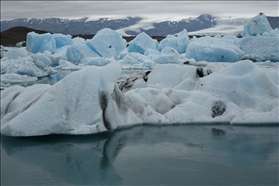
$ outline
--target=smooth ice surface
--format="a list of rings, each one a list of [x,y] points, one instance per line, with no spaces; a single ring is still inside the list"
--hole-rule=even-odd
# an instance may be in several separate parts
[[[178,33],[177,36],[171,35],[166,35],[168,36],[164,39],[160,41],[159,45],[159,49],[161,50],[166,47],[170,47],[175,49],[181,54],[186,52],[186,48],[189,42],[188,32],[185,28],[184,30]]]
[[[255,61],[264,61],[269,60],[273,62],[278,62],[279,60],[279,32],[278,28],[276,29],[266,33],[261,36],[247,36],[242,38],[237,41],[237,43],[244,52],[245,53],[244,58],[249,59]]]
[[[145,33],[143,32],[139,34],[129,43],[128,50],[130,52],[138,52],[142,54],[144,54],[146,50],[150,48],[151,49],[158,50],[158,41],[154,39],[153,39]]]
[[[47,85],[35,85],[24,89],[24,88],[15,85],[6,91],[1,92],[1,123],[1,133],[14,136],[28,136],[52,134],[87,134],[107,131],[106,127],[110,129],[116,128],[116,126],[112,126],[106,116],[108,113],[113,114],[107,110],[112,101],[111,95],[114,89],[114,84],[121,71],[121,67],[119,63],[112,63],[104,68],[89,67],[80,71],[74,72],[53,86]],[[112,104],[112,107],[117,106]]]
[[[24,48],[19,48],[21,49],[15,48],[13,48],[4,53],[3,58],[12,59],[16,59],[24,57],[27,57],[28,53],[28,51]],[[1,52],[2,54],[2,51]]]
[[[27,33],[26,46],[27,51],[34,53],[40,52],[42,53],[45,51],[49,51],[52,53],[54,53],[56,48],[56,42],[52,34],[48,33],[42,34],[38,34],[34,32]]]
[[[192,41],[188,44],[186,51],[186,54],[188,58],[193,58],[198,61],[219,62],[235,62],[241,60],[243,55],[244,55],[243,51],[236,45],[234,39],[233,39],[226,37],[217,36],[213,37],[205,36],[207,37],[202,37]]]
[[[81,62],[83,58],[88,57],[100,57],[100,56],[85,44],[80,44],[82,45],[73,45],[68,47],[66,53],[67,60],[77,65],[78,64]]]
[[[268,32],[272,30],[272,29],[269,23],[267,18],[266,18],[265,14],[261,13],[260,14],[254,17],[247,22],[244,26],[244,28],[242,32],[241,33],[242,36],[255,36],[259,34],[260,35],[264,34],[264,32]]]
[[[108,28],[104,28],[96,33],[96,35],[90,40],[88,40],[85,42],[88,47],[89,47],[96,53],[101,57],[111,58],[112,57],[117,60],[119,56],[119,55],[126,47],[126,40],[123,39],[121,35],[117,32]]]
[[[74,44],[73,39],[72,41],[71,35],[57,34],[53,34],[53,36],[55,40],[56,44],[56,48],[61,48],[61,47]]]

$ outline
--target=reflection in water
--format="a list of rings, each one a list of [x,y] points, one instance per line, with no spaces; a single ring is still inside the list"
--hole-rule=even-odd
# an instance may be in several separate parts
[[[2,143],[4,151],[12,158],[29,165],[40,168],[49,174],[54,180],[62,180],[69,184],[111,185],[134,184],[140,184],[140,181],[131,182],[127,181],[127,175],[123,174],[125,167],[121,165],[122,157],[128,158],[123,161],[126,161],[143,158],[154,149],[152,158],[146,166],[154,167],[148,174],[158,174],[161,170],[162,166],[153,172],[155,167],[152,163],[156,164],[155,159],[180,162],[186,160],[208,162],[218,165],[222,164],[230,166],[236,166],[242,168],[248,168],[263,167],[271,172],[259,172],[259,174],[266,173],[271,174],[268,178],[273,180],[262,180],[265,184],[270,183],[274,184],[278,182],[278,148],[278,127],[242,127],[220,126],[186,126],[180,125],[178,126],[140,126],[129,129],[118,130],[112,133],[105,133],[97,135],[77,136],[65,136],[57,135],[40,137],[18,138],[14,138],[2,136]],[[129,169],[129,175],[138,176],[139,172],[140,163],[134,162]],[[190,168],[182,164],[180,172]],[[33,179],[29,184],[39,184],[38,180]],[[206,183],[210,183],[208,179],[213,179],[204,177]],[[39,182],[47,184],[44,179]],[[169,184],[177,183],[169,180]],[[175,170],[166,170],[170,173]],[[236,176],[237,178],[237,173],[229,177]],[[167,162],[161,162],[161,164],[167,164]],[[5,166],[1,168],[5,171]],[[146,182],[152,184],[150,180]],[[183,178],[187,175],[182,174]],[[21,183],[19,179],[17,183]]]

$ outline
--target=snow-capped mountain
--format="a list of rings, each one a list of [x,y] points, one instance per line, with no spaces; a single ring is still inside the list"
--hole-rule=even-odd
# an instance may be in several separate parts
[[[91,20],[88,17],[80,19],[68,19],[52,18],[38,19],[34,18],[30,19],[24,18],[15,19],[10,21],[1,21],[1,31],[4,31],[10,28],[17,26],[22,26],[40,30],[45,30],[54,33],[59,33],[75,35],[76,34],[95,34],[99,30],[103,28],[110,28],[114,30],[118,30],[124,34],[122,35],[137,35],[138,33],[143,31],[150,35],[164,36],[168,34],[174,34],[179,32],[185,28],[189,31],[194,31],[209,28],[215,26],[215,22],[212,16],[207,14],[203,14],[195,18],[182,19],[177,21],[167,20],[152,20],[144,18],[138,17],[131,17],[115,19],[106,18],[102,18]]]
[[[142,18],[136,17],[130,17],[118,19],[101,18],[96,20],[91,20],[87,17],[80,19],[68,19],[52,18],[48,18],[40,19],[34,18],[30,19],[24,18],[15,19],[10,21],[1,21],[1,31],[4,31],[10,28],[17,26],[22,26],[40,30],[43,30],[54,33],[59,33],[75,35],[76,34],[95,34],[99,30],[105,28],[110,28],[115,30],[132,25],[137,23]]]
[[[208,14],[203,14],[194,18],[183,18],[175,19],[157,18],[135,17],[109,18],[111,17],[103,18],[97,18],[93,19],[89,17],[78,19],[45,18],[43,19],[33,18],[29,19],[25,18],[21,18],[8,21],[1,21],[1,32],[13,27],[20,26],[28,27],[33,29],[42,30],[54,33],[59,33],[75,35],[82,34],[96,34],[96,32],[104,28],[109,28],[116,30],[124,36],[132,35],[136,35],[141,32],[144,32],[151,36],[165,36],[169,34],[176,34],[186,28],[191,35],[226,34],[231,34],[238,35],[242,30],[244,24],[251,18],[219,17],[214,17]],[[278,28],[279,17],[267,17],[270,23],[272,28]]]

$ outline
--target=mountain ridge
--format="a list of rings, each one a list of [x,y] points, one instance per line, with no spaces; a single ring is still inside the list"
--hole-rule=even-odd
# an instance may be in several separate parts
[[[119,31],[123,36],[136,35],[141,32],[144,32],[151,36],[166,36],[169,34],[176,34],[186,28],[188,32],[193,32],[214,27],[218,24],[226,24],[226,22],[230,25],[244,25],[249,18],[235,18],[225,19],[214,17],[208,14],[201,14],[200,16],[193,18],[183,18],[176,20],[165,20],[163,19],[155,21],[151,21],[145,18],[141,17],[134,17],[130,16],[119,18],[97,18],[93,19],[86,17],[79,19],[46,18],[20,18],[7,21],[1,21],[1,32],[17,26],[21,26],[39,30],[43,30],[48,32],[75,35],[83,34],[84,35],[89,35],[96,34],[100,30],[104,28],[110,28]],[[267,16],[271,26],[273,29],[279,27],[279,17],[273,17]]]
[[[1,21],[1,32],[13,27],[22,26],[34,29],[43,30],[54,33],[58,33],[74,35],[81,34],[96,34],[97,31],[103,28],[110,28],[114,30],[118,30],[128,28],[136,25],[141,22],[145,22],[145,19],[141,17],[133,17],[129,16],[125,18],[114,19],[106,18],[102,18],[91,20],[87,17],[79,19],[72,19],[50,18],[20,18],[8,21]],[[173,34],[177,33],[186,28],[188,30],[193,31],[202,29],[209,28],[215,25],[214,19],[211,15],[207,14],[202,14],[196,18],[180,19],[182,20],[174,21],[164,20],[160,21],[147,23],[147,24],[151,25],[150,28],[138,27],[138,31],[134,31],[133,29],[127,30],[128,31],[122,35],[136,35],[143,31],[150,35],[165,36],[169,34]]]

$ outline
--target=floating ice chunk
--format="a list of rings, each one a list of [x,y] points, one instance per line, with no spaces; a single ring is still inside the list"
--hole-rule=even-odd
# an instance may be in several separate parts
[[[3,58],[11,59],[15,59],[23,57],[26,57],[28,55],[28,51],[24,48],[12,48],[8,50],[3,56]]]
[[[244,113],[242,113],[239,117],[235,117],[231,122],[231,124],[248,124],[246,123],[261,124],[266,123],[273,124],[273,123],[277,124],[279,121],[278,115],[279,111],[278,107],[276,107],[269,111],[270,112],[255,111]]]
[[[128,53],[128,48],[126,48],[119,54],[118,59],[120,60],[124,58],[129,52]]]
[[[81,62],[81,64],[86,65],[102,66],[104,66],[108,64],[110,62],[103,57],[86,57],[88,58],[83,58]]]
[[[21,75],[25,75],[35,77],[42,77],[50,75],[48,74],[56,73],[56,72],[52,67],[48,66],[42,69],[38,67],[35,63],[33,58],[31,56],[27,56],[27,57],[20,58],[16,60],[13,59],[9,60],[1,60],[1,74],[10,73],[16,73]]]
[[[159,90],[154,88],[140,88],[142,89],[138,89],[134,90],[134,93],[138,94],[143,97],[143,98],[146,102],[149,105],[157,112],[161,114],[164,114],[173,108],[174,106],[173,102],[172,102],[166,94]]]
[[[246,36],[252,36],[261,35],[265,32],[270,32],[272,29],[267,18],[266,18],[265,14],[261,13],[260,14],[254,17],[247,22],[244,26],[244,28],[242,32],[241,31],[241,35],[245,37]]]
[[[269,60],[273,62],[278,62],[279,60],[279,37],[275,35],[272,38],[272,34],[269,35],[267,36],[264,35],[259,37],[251,36],[247,36],[240,39],[237,43],[244,52],[245,54],[242,58],[249,59],[255,61],[264,61]]]
[[[45,51],[49,51],[52,53],[54,53],[56,48],[56,42],[52,34],[48,33],[44,34],[38,34],[34,32],[30,32],[27,34],[26,49],[26,50],[32,53],[36,53],[39,52],[43,53]]]
[[[56,48],[60,48],[67,45],[72,45],[74,43],[71,38],[71,35],[57,34],[53,34],[53,36],[55,40],[56,44]]]
[[[36,54],[32,56],[34,60],[34,62],[36,65],[38,67],[42,69],[46,69],[44,68],[51,66],[52,62],[46,55],[39,53]]]
[[[88,57],[99,57],[99,55],[97,54],[86,45],[84,44],[82,45],[72,45],[67,48],[66,54],[67,60],[75,64],[79,64],[83,58]]]
[[[161,54],[160,51],[154,49],[148,48],[144,53],[145,56],[156,56]]]
[[[259,103],[263,101],[262,95],[267,96],[275,100],[278,99],[278,86],[258,67],[249,60],[244,61],[236,62],[217,72],[213,73],[209,76],[200,80],[202,85],[203,86],[199,86],[199,90],[207,92],[211,94],[215,94],[220,96],[225,99],[229,100],[238,106],[242,108],[255,108]]]
[[[162,64],[171,63],[178,63],[179,55],[177,51],[173,48],[169,47],[164,47],[166,48],[162,48],[164,49],[162,50],[160,55],[156,57],[153,57],[153,60],[158,63]]]
[[[143,63],[147,58],[147,57],[139,53],[135,52],[129,52],[122,60],[118,60],[121,62],[122,66],[122,68],[141,68]]]
[[[173,88],[180,83],[185,79],[189,78],[196,79],[197,77],[196,68],[197,67],[172,64],[157,64],[148,76],[148,78],[147,85],[151,87],[162,88]]]
[[[79,70],[83,68],[84,67],[78,66],[66,60],[60,59],[59,61],[59,65],[55,67],[55,69],[70,70]]]
[[[85,43],[85,39],[80,37],[74,37],[73,39],[72,37],[73,44],[78,45],[84,44]]]
[[[139,34],[129,43],[128,50],[130,52],[138,52],[142,54],[146,53],[145,52],[148,48],[156,50],[158,50],[158,41],[154,39],[153,39],[145,33],[143,32]]]
[[[121,35],[117,32],[108,28],[104,28],[96,33],[96,34],[91,40],[87,40],[85,44],[101,57],[110,58],[110,57],[114,57],[116,61],[118,59],[119,55],[126,47],[126,40],[123,39]]]
[[[25,75],[21,75],[14,73],[10,73],[12,74],[5,74],[1,75],[1,83],[7,84],[12,83],[16,83],[29,82],[33,82],[38,80],[38,78],[36,77],[32,77]]]
[[[189,43],[186,50],[186,54],[188,58],[193,58],[198,61],[219,62],[235,62],[241,60],[244,54],[242,50],[237,46],[233,40],[226,38],[214,37],[210,37],[206,36],[208,37],[203,37]]]
[[[121,114],[118,114],[116,111],[122,112],[124,108],[122,110],[116,105],[121,102],[119,95],[116,93],[113,94],[116,80],[121,72],[121,67],[119,63],[112,63],[103,67],[88,67],[72,73],[57,83],[51,86],[49,85],[44,86],[42,91],[39,92],[31,97],[30,93],[37,90],[37,86],[32,86],[22,91],[22,89],[15,90],[9,88],[5,89],[1,93],[1,98],[4,102],[1,106],[1,133],[6,135],[15,136],[28,136],[54,134],[87,134],[100,132],[110,130],[116,128],[118,124],[126,123],[121,119]],[[15,92],[16,97],[12,96],[10,92]],[[127,118],[135,121],[135,119],[131,116]],[[10,107],[14,109],[7,109]],[[130,111],[126,110],[125,113]],[[26,99],[27,95],[29,99]]]
[[[186,29],[184,29],[184,30],[178,33],[177,37],[173,35],[166,35],[168,36],[164,39],[160,41],[159,45],[159,49],[161,50],[166,47],[170,47],[175,49],[181,54],[186,52],[187,45],[189,44],[189,40],[188,33]]]

